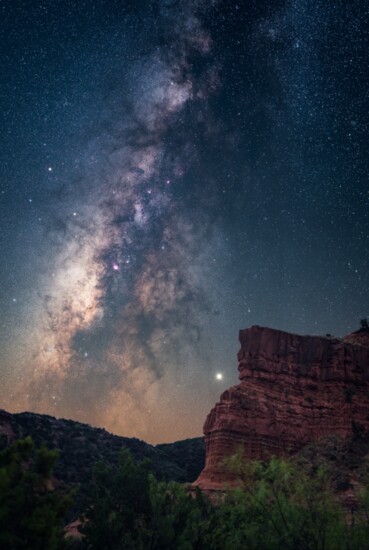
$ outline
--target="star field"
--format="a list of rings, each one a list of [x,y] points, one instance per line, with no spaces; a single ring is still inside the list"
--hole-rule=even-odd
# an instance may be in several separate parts
[[[365,3],[299,0],[260,2],[155,0],[147,2],[41,0],[36,3],[0,0],[0,44],[4,78],[0,85],[2,124],[0,199],[0,407],[13,411],[29,410],[87,422],[120,434],[158,442],[200,435],[205,416],[222,390],[237,382],[236,354],[238,330],[257,323],[298,333],[343,335],[357,328],[359,319],[368,316],[369,219],[368,150],[369,104],[367,59],[369,10]]]

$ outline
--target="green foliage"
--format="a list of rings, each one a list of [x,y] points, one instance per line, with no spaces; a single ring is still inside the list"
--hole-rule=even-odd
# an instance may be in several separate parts
[[[369,547],[369,491],[363,492],[360,510],[351,517],[341,507],[331,491],[329,479],[323,467],[307,474],[298,464],[275,458],[268,462],[246,461],[239,455],[233,456],[225,467],[231,469],[239,483],[238,489],[230,489],[213,504],[199,492],[191,496],[186,487],[173,483],[158,482],[150,472],[146,462],[135,464],[128,452],[123,452],[119,467],[115,469],[100,464],[96,470],[82,532],[86,535],[77,548],[93,550],[301,550],[362,550]]]
[[[148,490],[150,473],[146,462],[136,465],[128,451],[123,451],[119,466],[116,470],[99,462],[94,472],[94,481],[90,486],[88,502],[89,506],[85,515],[87,522],[82,530],[89,547],[103,549],[128,548],[134,548],[134,538],[132,532],[134,532],[147,514],[149,507]]]
[[[171,482],[158,481],[151,472],[148,461],[136,463],[126,449],[121,454],[119,464],[115,467],[99,463],[95,469],[93,482],[88,485],[82,528],[83,538],[63,541],[63,520],[71,500],[53,491],[51,473],[58,454],[45,448],[36,449],[31,439],[27,438],[0,452],[0,550],[57,550],[64,547],[74,550],[363,550],[369,547],[369,483],[365,483],[355,510],[351,514],[343,510],[331,489],[332,478],[328,476],[326,468],[316,465],[306,469],[299,463],[274,458],[267,462],[244,460],[241,453],[230,458],[225,465],[239,482],[237,488],[228,490],[213,504],[200,492],[191,495],[186,486]]]
[[[57,458],[57,452],[48,450],[43,447],[36,449],[31,438],[18,441],[0,453],[0,548],[12,550],[31,550],[35,549],[52,550],[63,547],[63,520],[71,503],[71,498],[60,496],[56,491],[52,490],[51,472]]]
[[[151,517],[149,521],[149,528],[151,532],[150,548],[169,550],[173,549],[184,550],[199,549],[203,548],[203,538],[206,523],[205,518],[208,516],[210,508],[206,500],[195,499],[189,495],[188,490],[184,487],[174,482],[167,484],[162,482],[158,482],[152,477],[150,487]]]
[[[174,482],[168,483],[157,481],[150,471],[147,461],[136,464],[127,450],[122,453],[119,466],[116,470],[100,463],[96,469],[94,482],[91,486],[89,504],[81,532],[85,535],[84,542],[86,548],[105,550],[132,549],[139,550],[150,549],[167,550],[175,548],[179,550],[192,550],[200,538],[201,508],[188,493],[184,487]]]
[[[240,488],[229,492],[222,505],[217,508],[212,519],[213,526],[208,539],[209,547],[223,549],[236,549],[240,548],[273,550],[282,548],[286,550],[336,550],[340,549],[345,526],[343,514],[333,498],[327,478],[323,471],[318,471],[313,479],[309,477],[292,464],[280,459],[273,459],[268,463],[244,461],[240,456],[234,456],[227,464],[242,482]]]

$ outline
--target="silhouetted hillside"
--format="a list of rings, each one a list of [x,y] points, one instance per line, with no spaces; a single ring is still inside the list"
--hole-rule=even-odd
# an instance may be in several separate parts
[[[37,446],[44,444],[51,449],[58,449],[60,454],[54,472],[57,482],[68,487],[76,485],[84,486],[90,478],[94,466],[99,460],[111,465],[116,464],[122,448],[128,448],[136,460],[149,459],[156,476],[162,479],[183,482],[191,482],[197,477],[204,466],[205,450],[203,438],[196,438],[163,445],[153,446],[138,439],[122,437],[111,434],[105,430],[70,420],[58,419],[51,416],[26,412],[17,414],[12,414],[0,410],[0,449],[16,439],[31,436]]]

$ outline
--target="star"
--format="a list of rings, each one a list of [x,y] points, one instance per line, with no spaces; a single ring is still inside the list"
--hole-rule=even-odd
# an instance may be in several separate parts
[[[155,442],[198,436],[212,400],[237,378],[237,331],[252,325],[265,325],[295,333],[346,334],[366,312],[369,223],[368,156],[364,154],[369,137],[365,51],[369,33],[369,14],[367,9],[341,10],[336,3],[279,2],[275,3],[163,0],[156,11],[146,1],[138,11],[108,0],[99,0],[95,15],[84,9],[85,2],[62,1],[53,3],[53,33],[39,33],[48,22],[41,10],[21,10],[16,2],[3,2],[5,32],[0,33],[0,49],[5,52],[3,134],[10,142],[0,150],[3,175],[0,185],[0,310],[6,320],[6,329],[0,325],[0,401],[3,408],[14,406],[5,388],[17,385],[16,393],[37,409],[50,413],[54,394],[61,415],[105,425],[110,431]],[[19,47],[26,37],[34,52],[61,52],[57,63],[52,55],[29,56],[26,68],[19,61]],[[6,364],[17,364],[25,379],[20,383]],[[77,54],[78,80],[74,79],[69,56]],[[170,399],[181,379],[181,400]],[[38,403],[39,388],[43,388],[44,402]],[[81,392],[91,397],[81,401]]]

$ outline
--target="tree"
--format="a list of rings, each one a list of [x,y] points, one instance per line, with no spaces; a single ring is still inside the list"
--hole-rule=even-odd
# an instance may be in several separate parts
[[[212,508],[208,500],[200,494],[190,495],[187,487],[174,482],[166,483],[158,481],[152,478],[150,488],[151,515],[149,525],[151,535],[149,548],[161,550],[204,550],[208,548],[204,543],[204,535],[206,531],[208,518]]]
[[[123,548],[137,548],[137,531],[145,529],[144,521],[148,513],[149,507],[149,480],[150,472],[146,461],[136,465],[128,451],[124,450],[121,455],[119,465],[116,470],[99,462],[95,469],[94,478],[89,488],[87,502],[87,506],[81,530],[88,548],[94,548],[102,550],[111,550]]]
[[[290,461],[274,458],[267,462],[245,460],[240,453],[228,459],[228,466],[239,480],[239,487],[229,490],[213,504],[201,493],[191,496],[186,486],[158,481],[151,473],[147,462],[135,463],[128,451],[124,451],[117,469],[100,464],[96,469],[82,528],[84,538],[74,549],[103,550],[216,550],[258,550],[361,550],[367,547],[369,528],[369,491],[364,491],[360,514],[355,515],[355,523],[350,523],[344,511],[331,491],[329,478],[322,468],[307,472],[300,466]]]
[[[344,548],[344,535],[345,527],[343,513],[330,492],[328,477],[320,469],[312,479],[290,462],[274,458],[267,463],[243,460],[240,454],[228,461],[228,465],[239,478],[241,487],[229,491],[223,503],[218,506],[211,520],[212,525],[208,532],[208,547],[213,549],[236,550],[245,548],[259,550],[339,550]]]
[[[84,536],[84,547],[97,550],[173,550],[182,550],[201,549],[201,508],[184,487],[174,482],[168,483],[158,481],[150,471],[148,461],[136,464],[128,451],[123,450],[117,470],[99,463],[96,469],[93,482],[90,488],[86,511],[81,529]]]
[[[56,451],[51,451],[43,447],[36,449],[32,440],[30,437],[23,440],[19,440],[0,453],[0,548],[12,550],[56,550],[64,546],[63,532],[64,518],[72,502],[70,496],[61,496],[57,491],[53,490],[51,475],[52,469],[58,456]]]

